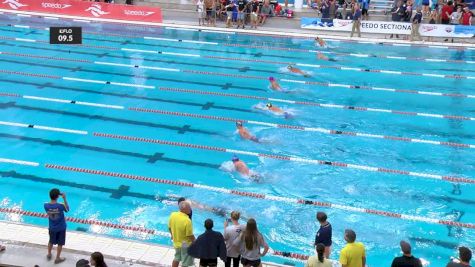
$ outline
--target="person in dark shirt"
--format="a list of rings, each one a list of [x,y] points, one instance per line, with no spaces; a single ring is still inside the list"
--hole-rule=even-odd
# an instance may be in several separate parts
[[[251,30],[254,26],[255,29],[257,29],[258,19],[258,15],[260,10],[260,6],[258,0],[253,0],[250,5],[251,11],[250,18],[251,16]]]
[[[401,250],[403,254],[403,256],[394,258],[391,267],[422,267],[422,263],[419,259],[412,256],[411,252],[411,248],[410,244],[404,241],[401,241],[400,244]]]
[[[245,16],[247,5],[247,1],[245,0],[238,0],[237,3],[238,12],[237,23],[237,27],[238,29],[241,25],[244,30],[245,26]]]
[[[459,259],[457,260],[454,259],[449,262],[446,266],[447,267],[471,267],[470,262],[470,261],[472,257],[472,253],[470,249],[466,247],[459,247]]]
[[[423,14],[422,13],[421,7],[417,7],[417,11],[415,15],[412,20],[411,38],[409,39],[412,41],[414,41],[415,37],[417,36],[418,39],[421,40],[421,35],[420,37],[419,29],[422,19]]]
[[[66,232],[66,221],[64,216],[64,212],[69,212],[69,207],[65,192],[61,193],[59,189],[55,188],[49,191],[50,198],[50,202],[44,204],[44,208],[47,213],[49,220],[49,235],[48,250],[47,259],[50,260],[52,259],[52,251],[53,245],[58,245],[56,258],[54,262],[56,264],[63,262],[66,258],[61,258],[61,254],[62,248],[65,244]],[[63,199],[64,203],[58,203],[57,200],[60,195]]]
[[[324,254],[326,258],[329,258],[331,250],[332,240],[332,228],[331,224],[327,221],[327,217],[326,213],[322,212],[317,212],[316,218],[320,225],[320,227],[316,234],[314,246],[315,244],[315,246],[320,243],[325,245],[325,250]]]
[[[227,251],[223,235],[219,232],[212,230],[214,224],[211,219],[206,219],[204,224],[206,231],[195,240],[188,248],[187,253],[192,257],[201,259],[199,265],[203,267],[213,267],[217,266],[217,260],[218,256],[223,262],[226,262],[226,255]]]
[[[403,2],[401,1],[399,1],[396,6],[394,6],[391,10],[392,21],[396,22],[400,22],[402,18],[401,18],[400,14],[404,14],[405,13],[405,9],[403,7]],[[393,34],[392,35],[391,33],[390,38],[393,38]],[[396,38],[399,38],[398,34],[396,34]]]

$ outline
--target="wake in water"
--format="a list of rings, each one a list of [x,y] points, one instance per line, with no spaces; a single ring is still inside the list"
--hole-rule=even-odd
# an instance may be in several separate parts
[[[291,118],[295,117],[296,112],[294,109],[288,108],[282,108],[275,106],[271,103],[269,103],[265,104],[261,102],[253,106],[254,109],[260,110],[273,115],[287,119],[291,119]]]

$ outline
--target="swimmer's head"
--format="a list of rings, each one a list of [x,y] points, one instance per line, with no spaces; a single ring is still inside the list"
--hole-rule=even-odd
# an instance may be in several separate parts
[[[231,160],[232,160],[233,163],[239,161],[239,158],[235,155],[234,155]]]
[[[269,108],[272,107],[272,103],[267,103],[266,106],[267,107]]]
[[[272,81],[270,82],[275,81],[275,78],[271,76],[270,78],[269,76],[269,81]]]
[[[292,69],[292,65],[288,65],[287,67],[288,69]]]
[[[242,127],[243,125],[241,121],[237,121],[236,124],[237,127]]]

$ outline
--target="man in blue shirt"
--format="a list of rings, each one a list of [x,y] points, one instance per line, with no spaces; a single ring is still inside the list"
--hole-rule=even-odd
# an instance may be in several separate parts
[[[353,16],[352,21],[353,19],[353,23],[351,35],[350,37],[354,37],[353,36],[356,30],[358,33],[358,37],[361,37],[360,24],[361,26],[361,18],[362,12],[360,8],[359,4],[355,3]]]
[[[326,258],[329,258],[331,250],[332,240],[332,228],[331,224],[327,221],[327,217],[326,213],[322,212],[317,212],[317,220],[320,224],[320,227],[316,234],[315,241],[314,245],[316,246],[317,244],[321,243],[325,246],[325,250],[324,254]]]
[[[61,193],[58,189],[54,188],[49,192],[50,198],[50,202],[44,204],[44,208],[47,214],[49,219],[49,238],[47,259],[50,260],[52,259],[52,251],[53,245],[58,245],[56,258],[54,262],[56,264],[63,262],[66,259],[60,257],[62,248],[65,244],[66,232],[66,221],[64,216],[64,212],[69,212],[69,205],[68,205],[65,193]],[[63,199],[64,203],[58,203],[57,199],[58,199],[60,195]]]

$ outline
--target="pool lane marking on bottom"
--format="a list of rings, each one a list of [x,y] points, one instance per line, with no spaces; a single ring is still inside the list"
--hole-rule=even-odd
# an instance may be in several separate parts
[[[6,158],[0,158],[0,163],[8,163],[22,165],[31,166],[35,167],[39,166],[39,163],[35,162],[19,160]]]
[[[354,132],[350,132],[338,130],[333,130],[317,127],[306,127],[293,125],[279,124],[265,122],[216,116],[177,112],[137,107],[129,107],[128,109],[132,111],[154,113],[166,115],[189,117],[212,120],[216,120],[236,122],[239,121],[251,124],[267,126],[277,128],[314,132],[318,132],[326,134],[331,134],[345,136],[356,136],[369,138],[384,139],[396,141],[419,143],[465,148],[475,148],[475,145],[469,144],[422,139],[374,134]],[[69,104],[73,104],[98,107],[116,109],[126,109],[122,106],[70,100],[31,96],[24,96],[16,94],[0,92],[0,96],[7,97],[17,97],[31,100],[48,101]],[[265,97],[253,96],[248,96],[248,98],[255,99],[265,100]],[[199,93],[206,94],[211,92],[197,91]],[[234,95],[235,94],[219,93],[220,94]]]
[[[297,101],[284,99],[263,97],[257,97],[249,95],[235,94],[216,92],[194,90],[178,88],[172,88],[160,87],[159,90],[196,94],[210,95],[214,95],[222,97],[229,97],[251,99],[256,99],[266,101],[278,102],[282,103],[300,105],[321,107],[322,108],[331,108],[349,110],[372,112],[383,113],[388,113],[400,115],[426,117],[443,119],[460,120],[464,120],[475,121],[475,118],[471,117],[452,115],[448,115],[428,113],[420,112],[402,111],[387,109],[373,108],[354,106],[348,106],[336,104],[330,104],[320,103],[308,101]]]
[[[371,112],[388,113],[411,116],[418,116],[444,119],[459,120],[464,120],[475,121],[475,118],[456,115],[432,114],[433,113],[414,112],[385,109],[372,108],[352,106],[347,106],[335,104],[326,104],[313,102],[299,101],[271,98],[267,98],[267,100],[272,101],[295,104],[316,106],[324,108],[332,108],[363,111]],[[91,83],[117,85],[117,86],[141,88],[152,89],[156,89],[155,86],[136,84],[115,82],[99,80],[77,78],[75,77],[62,77],[62,79],[72,81]],[[245,75],[220,73],[203,71],[185,70],[181,72],[208,75],[216,75],[221,76],[253,79],[268,80],[265,77]],[[12,71],[0,70],[0,72],[12,74],[24,75],[27,76],[42,77],[60,79],[61,77],[49,75],[36,74]],[[324,83],[328,86],[333,87],[342,87],[351,88],[351,86],[342,84]],[[299,81],[281,79],[282,81],[299,82]],[[316,82],[306,82],[306,84],[314,83],[321,84]],[[176,69],[170,69],[169,71],[174,72]],[[120,64],[132,67],[132,65]],[[383,89],[387,91],[392,89]]]
[[[54,127],[39,125],[20,123],[16,122],[0,121],[0,125],[25,128],[30,128],[42,130],[60,132],[75,134],[86,135],[89,133],[87,131],[77,130],[64,128]]]
[[[463,177],[458,177],[443,175],[418,172],[409,171],[370,166],[328,161],[324,160],[310,159],[292,156],[260,153],[248,151],[243,151],[213,146],[187,143],[165,140],[147,138],[106,133],[94,132],[93,135],[99,137],[122,140],[172,146],[189,148],[236,154],[241,154],[267,158],[285,161],[289,161],[300,162],[309,164],[324,165],[355,169],[372,172],[388,173],[416,177],[428,178],[429,179],[470,184],[475,184],[475,179]]]
[[[432,224],[449,225],[465,228],[475,229],[475,224],[469,223],[464,223],[439,219],[429,218],[425,216],[411,215],[397,213],[386,211],[364,208],[326,202],[288,197],[277,196],[238,190],[193,183],[170,180],[159,178],[136,175],[92,169],[53,164],[44,164],[45,168],[96,175],[141,181],[185,187],[199,188],[204,190],[227,194],[241,196],[258,199],[265,199],[277,202],[305,205],[317,206],[322,207],[375,215],[400,219],[410,221],[415,221],[428,223]]]
[[[345,132],[343,131],[326,129],[318,127],[307,127],[292,125],[271,123],[259,121],[232,118],[228,117],[217,116],[196,114],[162,110],[137,107],[129,107],[128,109],[133,111],[140,112],[153,113],[165,115],[187,117],[211,120],[234,122],[242,122],[257,125],[267,126],[275,128],[289,129],[302,131],[317,132],[328,134],[347,136],[355,136],[398,141],[436,145],[465,148],[475,148],[475,145],[469,144],[449,142],[431,140],[411,138],[366,133],[352,132]]]
[[[301,84],[314,85],[329,87],[339,87],[349,89],[355,89],[366,90],[379,91],[399,93],[404,93],[425,95],[438,96],[452,97],[471,98],[475,98],[475,95],[471,95],[448,93],[422,91],[403,89],[385,88],[379,87],[365,86],[355,85],[339,84],[320,82],[310,82],[301,80],[285,79],[280,79],[280,81],[292,83],[297,83]],[[131,49],[125,48],[121,48],[121,50],[125,51],[140,52],[157,54],[161,54],[163,52],[149,50]],[[202,56],[209,58],[215,58],[226,59],[221,57],[207,56]],[[196,57],[200,57],[200,55],[192,54],[186,54],[189,56]],[[91,61],[82,61],[84,62],[91,63]],[[457,78],[459,76],[453,76],[453,78]],[[475,79],[475,77],[473,77],[469,79]],[[67,59],[58,59],[61,60],[65,60]],[[14,55],[11,52],[10,55]],[[207,73],[210,75],[213,73]],[[235,60],[231,58],[230,60]],[[69,60],[73,59],[68,59]]]

